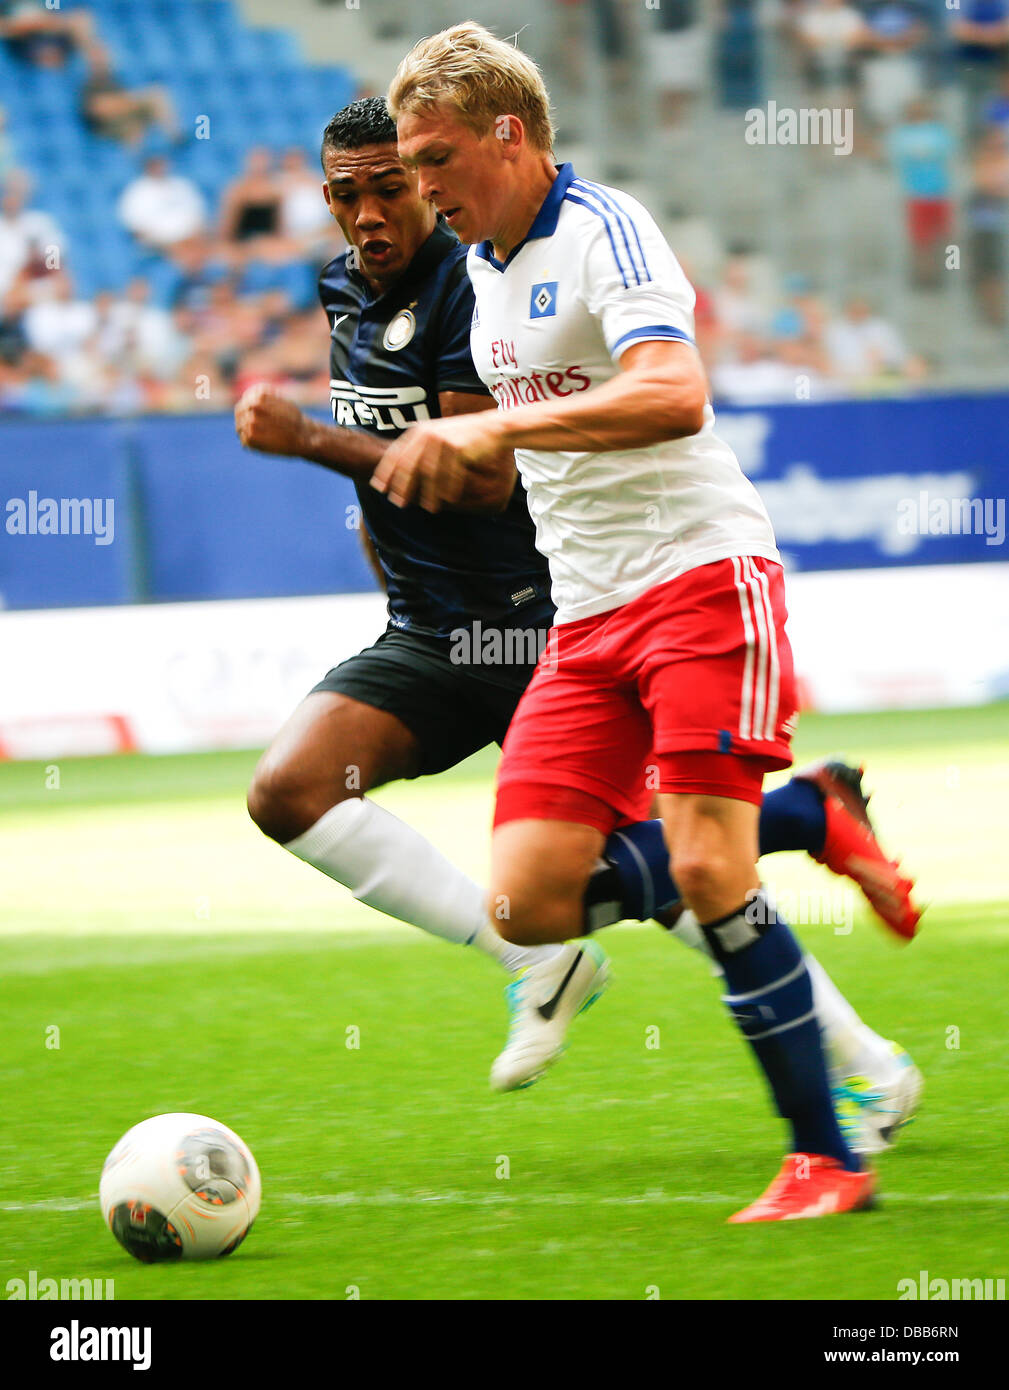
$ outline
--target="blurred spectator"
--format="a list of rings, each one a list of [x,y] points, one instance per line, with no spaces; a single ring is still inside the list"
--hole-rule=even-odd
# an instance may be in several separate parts
[[[28,176],[22,171],[13,171],[6,181],[0,203],[0,300],[5,296],[18,276],[24,271],[39,275],[46,267],[47,257],[52,250],[61,260],[65,250],[65,237],[53,218],[44,212],[26,207],[31,186]]]
[[[64,415],[79,409],[81,403],[76,392],[70,384],[64,381],[57,363],[51,357],[28,350],[10,370],[0,374],[0,409],[35,416]]]
[[[823,335],[827,320],[827,312],[823,302],[808,277],[799,273],[793,273],[786,277],[783,287],[786,295],[786,306],[779,312],[778,321],[783,314],[794,329],[792,336],[798,336],[802,341],[814,346],[818,355],[823,353]],[[823,370],[827,370],[825,357],[822,357]]]
[[[199,310],[207,304],[211,287],[231,274],[230,268],[214,242],[204,233],[166,247],[167,260],[151,268],[150,275],[157,285],[159,301],[172,309]]]
[[[807,81],[812,90],[841,91],[853,89],[855,81],[855,53],[866,37],[866,27],[858,10],[843,0],[811,0],[794,18],[794,28]]]
[[[720,337],[714,300],[712,293],[699,279],[692,263],[688,257],[681,253],[678,257],[682,269],[695,294],[694,316],[695,332],[695,339],[702,362],[706,368],[716,362]]]
[[[801,400],[823,400],[839,394],[838,387],[832,379],[825,350],[814,339],[802,334],[789,333],[775,335],[775,347],[778,359],[791,373],[792,384],[790,399]]]
[[[250,150],[246,158],[244,171],[225,189],[221,206],[219,233],[224,242],[244,245],[254,256],[262,258],[285,254],[288,248],[282,233],[283,188],[273,169],[272,155],[266,147],[258,146]]]
[[[747,405],[754,405],[796,399],[796,371],[777,356],[769,342],[757,334],[746,332],[738,336],[735,349],[731,359],[719,363],[711,373],[711,386],[716,400]]]
[[[27,348],[22,319],[22,306],[16,302],[8,304],[0,300],[0,363],[9,365],[17,363]]]
[[[186,360],[175,379],[162,396],[162,408],[177,413],[189,413],[197,411],[218,412],[228,410],[233,401],[233,393],[218,363],[211,353],[197,351]]]
[[[998,78],[999,70],[1009,56],[1009,0],[960,0],[956,6],[948,6],[950,30],[959,61],[959,79],[963,86],[967,104],[968,126],[971,131],[977,130],[981,107],[994,88]]]
[[[970,253],[970,271],[980,311],[988,322],[1001,327],[1006,321],[1005,293],[1008,265],[1007,246],[1009,238],[1009,129],[994,125],[984,133],[975,150],[972,164],[971,185],[966,211]]]
[[[763,328],[766,316],[763,305],[752,287],[750,268],[746,257],[737,254],[729,260],[724,268],[721,281],[712,295],[715,316],[721,338],[722,350],[729,354],[735,350],[737,339],[742,335],[759,333]]]
[[[342,240],[322,193],[322,177],[310,170],[303,150],[294,148],[286,151],[282,159],[278,180],[282,194],[280,228],[299,254],[311,255],[324,252],[330,259],[339,251],[339,246],[334,246],[334,232],[341,245]]]
[[[922,66],[925,42],[928,35],[919,0],[872,0],[862,8],[865,24],[862,40],[863,57],[860,64],[861,102],[867,113],[878,125],[888,126],[901,115],[909,103],[922,93],[924,77]]]
[[[12,144],[8,130],[7,111],[0,106],[0,182],[4,181],[10,174],[14,167],[14,157]]]
[[[628,35],[621,9],[621,0],[555,0],[562,10],[563,18],[554,19],[554,29],[559,45],[547,64],[556,66],[560,78],[559,87],[572,93],[583,91],[586,85],[586,50],[590,44],[603,64],[606,82],[617,88],[625,88],[629,73]],[[485,16],[485,22],[494,25],[495,17],[493,12]]]
[[[89,75],[81,90],[81,115],[85,125],[92,133],[132,146],[140,144],[152,126],[157,126],[168,140],[177,143],[182,139],[181,131],[170,95],[160,86],[129,89],[113,73],[108,52],[101,44],[93,43],[87,49]]]
[[[264,324],[263,315],[255,299],[239,299],[233,279],[221,279],[211,286],[205,304],[185,311],[177,319],[180,328],[192,339],[194,351],[212,355],[221,374],[230,380],[244,354],[260,345]]]
[[[67,16],[58,12],[58,6],[49,7],[40,0],[0,0],[0,35],[12,55],[21,61],[42,67],[63,67],[71,53],[86,46],[91,40],[93,31],[93,18],[87,10],[77,10]]]
[[[172,378],[189,353],[189,343],[177,327],[170,313],[150,303],[150,286],[145,279],[138,277],[130,281],[120,298],[110,298],[101,308],[95,344],[99,356],[107,362],[125,369],[130,374],[139,374],[157,378]]]
[[[999,126],[1009,132],[1009,65],[1000,72],[998,89],[983,107],[981,113],[982,124]]]
[[[821,300],[806,277],[800,274],[792,274],[785,281],[786,302],[771,318],[770,333],[778,358],[807,379],[809,397],[820,399],[830,393],[831,364],[824,342],[827,313]]]
[[[911,249],[913,282],[920,286],[935,286],[941,278],[943,249],[952,230],[951,165],[956,150],[952,132],[934,114],[928,101],[920,100],[911,104],[904,121],[890,132],[888,145],[890,158],[896,168],[905,202],[908,235]]]
[[[325,317],[313,309],[285,321],[281,332],[272,342],[248,353],[239,364],[233,386],[236,399],[249,386],[259,381],[268,381],[290,398],[303,405],[316,405],[325,400],[329,390],[329,374],[326,370],[329,332]]]
[[[125,187],[117,205],[117,217],[129,231],[147,246],[163,248],[196,236],[203,228],[206,218],[206,208],[202,194],[193,182],[183,176],[171,173],[166,159],[162,156],[153,156],[144,162],[144,172]]]
[[[34,351],[61,362],[79,353],[98,325],[97,311],[93,303],[75,298],[73,282],[65,271],[55,271],[38,282],[33,293],[33,301],[24,313],[23,326],[28,345]]]
[[[711,78],[706,31],[701,21],[700,0],[662,0],[660,7],[655,11],[654,28],[648,35],[648,49],[652,61],[653,81],[660,97],[660,117],[664,125],[674,126],[683,121],[695,96]]]
[[[833,374],[852,383],[867,384],[882,376],[916,378],[923,372],[921,360],[911,356],[896,328],[874,312],[865,297],[855,295],[848,301],[842,315],[828,323],[825,333],[825,345]]]

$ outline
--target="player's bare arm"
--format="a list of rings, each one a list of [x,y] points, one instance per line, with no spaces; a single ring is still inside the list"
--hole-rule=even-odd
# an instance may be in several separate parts
[[[621,356],[619,373],[613,379],[586,393],[500,411],[486,419],[433,421],[411,428],[387,451],[372,477],[372,485],[400,506],[416,501],[431,511],[463,495],[467,474],[483,467],[502,449],[529,448],[597,451],[647,447],[659,442],[691,436],[702,428],[707,397],[705,373],[695,349],[687,343],[650,341],[631,345]]]
[[[264,383],[257,383],[247,389],[235,407],[235,430],[244,447],[263,453],[301,458],[321,465],[351,478],[366,481],[384,454],[384,445],[368,433],[326,423],[312,418],[291,401]]]
[[[368,433],[314,419],[287,398],[262,382],[249,387],[235,407],[235,429],[244,447],[264,453],[305,459],[361,482],[369,480],[387,450],[385,444]],[[449,504],[453,510],[492,513],[505,509],[517,482],[512,451],[503,447],[468,470],[462,486]],[[475,393],[451,391],[439,393],[439,408],[444,418],[494,410],[493,398]]]

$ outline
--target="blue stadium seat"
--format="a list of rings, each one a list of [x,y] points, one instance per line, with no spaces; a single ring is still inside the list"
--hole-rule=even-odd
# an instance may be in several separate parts
[[[239,283],[239,294],[254,295],[277,289],[285,291],[295,308],[303,308],[313,302],[316,291],[315,286],[317,271],[303,262],[291,262],[280,265],[254,261],[248,264]]]
[[[170,308],[178,285],[181,279],[181,274],[175,265],[167,258],[163,257],[150,267],[146,276],[151,288],[151,301],[162,308]]]
[[[135,80],[135,73],[133,65],[153,63],[160,66],[169,64],[175,60],[174,44],[164,30],[149,23],[137,23],[117,30],[117,42],[128,55],[129,68],[124,71],[124,79]]]
[[[134,17],[138,8],[134,0],[101,0],[100,4],[93,7],[102,11],[101,17],[103,21],[121,26],[130,23]]]
[[[232,48],[232,66],[241,69],[280,70],[301,68],[303,61],[296,39],[287,31],[271,29],[247,29],[236,34]]]
[[[241,22],[230,0],[205,0],[201,7],[201,11],[206,13],[208,22],[212,23],[220,30],[229,31],[240,27]]]

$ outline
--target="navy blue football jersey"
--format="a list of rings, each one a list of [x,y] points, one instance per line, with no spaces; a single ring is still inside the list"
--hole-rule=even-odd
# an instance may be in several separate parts
[[[331,327],[331,407],[335,424],[365,430],[390,444],[410,423],[440,416],[438,393],[449,391],[487,393],[473,366],[468,342],[475,301],[466,270],[466,249],[440,220],[399,280],[377,298],[346,252],[329,263],[320,274],[319,294]],[[428,513],[416,505],[400,509],[366,483],[355,486],[364,519],[385,575],[392,626],[443,637],[478,620],[485,626],[548,626],[553,617],[547,564],[534,545],[534,528],[520,481],[505,512],[484,516],[450,512]]]

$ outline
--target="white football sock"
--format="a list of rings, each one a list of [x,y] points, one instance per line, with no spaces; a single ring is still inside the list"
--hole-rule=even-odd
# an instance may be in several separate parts
[[[829,1063],[844,1076],[863,1075],[880,1084],[889,1080],[896,1064],[890,1043],[865,1024],[816,959],[807,954],[805,960],[813,985],[814,1001]]]
[[[560,946],[521,947],[502,940],[487,917],[484,891],[450,862],[421,834],[379,805],[364,798],[351,798],[331,808],[310,828],[283,847],[349,889],[355,898],[386,914],[457,944],[474,945],[513,973],[551,957]]]
[[[819,962],[807,952],[803,955],[812,983],[814,1002],[829,1066],[837,1076],[865,1075],[877,1082],[888,1080],[895,1065],[890,1043],[868,1027],[841,993]],[[713,957],[707,940],[693,912],[686,910],[671,931],[684,944]]]

